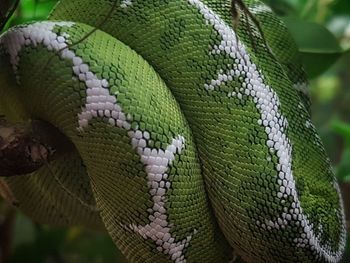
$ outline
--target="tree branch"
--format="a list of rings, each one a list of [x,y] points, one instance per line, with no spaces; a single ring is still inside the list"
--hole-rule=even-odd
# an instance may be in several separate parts
[[[34,120],[27,123],[18,123],[12,124],[7,122],[4,118],[0,118],[0,176],[4,176],[6,177],[31,173],[65,153],[70,152],[75,148],[70,141],[56,128],[44,121]]]

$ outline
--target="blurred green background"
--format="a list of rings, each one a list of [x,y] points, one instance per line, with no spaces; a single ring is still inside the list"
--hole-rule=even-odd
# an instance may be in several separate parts
[[[303,58],[303,64],[310,78],[310,93],[312,101],[312,119],[321,136],[334,167],[343,192],[347,214],[350,215],[350,1],[344,0],[265,0],[264,2],[271,6],[276,13],[283,18],[296,40]],[[15,210],[0,199],[0,263],[14,262],[57,263],[85,262],[83,263],[126,262],[107,234],[76,227],[66,228],[57,228],[35,224],[25,216]],[[22,0],[4,28],[14,25],[33,20],[43,20],[58,0]],[[17,2],[13,0],[0,0],[0,19],[4,20],[7,10]],[[343,262],[350,262],[350,241],[349,241]]]

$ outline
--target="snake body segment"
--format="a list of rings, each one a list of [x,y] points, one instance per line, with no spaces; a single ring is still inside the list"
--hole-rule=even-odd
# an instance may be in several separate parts
[[[26,177],[6,179],[20,203],[20,208],[37,221],[58,224],[84,224],[91,227],[106,228],[116,244],[131,262],[228,262],[232,257],[232,250],[248,262],[339,262],[344,249],[345,235],[343,210],[338,187],[320,139],[310,120],[307,101],[295,87],[306,81],[298,63],[297,52],[284,59],[270,36],[265,44],[260,32],[249,18],[242,16],[236,33],[231,26],[230,1],[202,1],[198,0],[176,1],[119,1],[115,10],[100,28],[81,41],[113,6],[115,1],[61,0],[47,21],[16,27],[0,37],[0,60],[7,62],[6,79],[2,77],[2,91],[14,89],[22,104],[12,108],[0,106],[1,111],[44,120],[55,126],[75,144],[76,150],[64,163],[61,159],[51,164],[57,178],[44,168]],[[276,17],[258,1],[244,1],[260,20],[276,21]],[[10,67],[13,72],[13,80],[7,80]],[[277,26],[269,30],[284,30],[283,24]],[[290,47],[294,47],[291,39],[286,36]]]

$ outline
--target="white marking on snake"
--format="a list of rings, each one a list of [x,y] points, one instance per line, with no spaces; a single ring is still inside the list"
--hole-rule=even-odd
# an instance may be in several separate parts
[[[131,145],[137,152],[140,157],[141,162],[145,165],[150,192],[153,202],[153,207],[148,209],[150,223],[144,226],[139,226],[135,224],[131,224],[127,227],[139,234],[145,239],[150,238],[157,244],[157,249],[170,257],[175,263],[185,263],[184,249],[188,246],[192,238],[191,234],[181,241],[176,242],[175,238],[171,233],[171,226],[168,221],[167,212],[165,207],[166,197],[166,192],[171,186],[171,182],[168,178],[167,172],[175,159],[175,154],[180,154],[185,146],[185,138],[180,135],[172,139],[172,141],[165,150],[146,147],[147,143],[150,138],[149,132],[138,130],[132,130],[131,125],[121,107],[117,102],[115,95],[110,95],[108,88],[109,84],[107,79],[100,79],[90,70],[89,65],[85,63],[81,57],[75,55],[74,51],[69,49],[66,38],[70,36],[66,33],[59,35],[53,32],[54,26],[66,26],[71,27],[75,23],[59,22],[41,22],[31,24],[24,27],[18,27],[10,31],[2,38],[0,43],[4,46],[10,55],[10,59],[14,72],[17,73],[20,58],[19,53],[24,46],[30,46],[44,45],[49,50],[58,51],[61,57],[72,61],[73,65],[72,70],[79,80],[85,83],[87,96],[85,107],[82,108],[82,112],[78,114],[78,130],[82,130],[87,127],[90,120],[95,117],[107,117],[110,125],[125,129],[131,140]]]
[[[305,126],[308,128],[310,128],[312,126],[312,122],[311,124],[310,120],[306,120],[305,122]]]
[[[269,13],[273,12],[272,11],[271,8],[264,4],[257,4],[255,5],[254,5],[250,7],[249,6],[249,11],[254,14]]]
[[[141,157],[142,164],[145,164],[150,190],[150,194],[153,200],[153,208],[148,210],[150,223],[144,226],[133,224],[128,225],[130,228],[145,238],[150,238],[158,245],[157,249],[162,252],[171,256],[171,259],[178,263],[182,262],[186,262],[183,253],[184,248],[188,246],[192,237],[191,235],[179,242],[175,242],[175,238],[170,235],[171,228],[167,220],[166,207],[165,209],[166,191],[171,185],[171,181],[167,180],[169,167],[175,159],[175,153],[181,154],[181,152],[185,146],[185,138],[179,135],[177,138],[173,139],[171,144],[167,146],[166,151],[151,149],[146,147],[142,148],[138,147],[138,152]]]
[[[229,56],[234,60],[234,69],[230,70],[225,73],[221,70],[218,74],[218,78],[203,86],[210,91],[216,90],[218,86],[235,78],[242,76],[244,80],[243,86],[245,94],[252,97],[257,108],[260,112],[261,118],[257,123],[265,127],[265,131],[268,137],[267,146],[278,156],[278,163],[276,166],[278,173],[279,192],[277,194],[278,198],[286,201],[289,196],[293,197],[292,208],[284,207],[284,211],[275,221],[267,220],[261,225],[263,229],[282,228],[290,224],[291,220],[297,220],[303,228],[303,233],[299,233],[301,237],[293,240],[299,248],[308,245],[311,250],[315,250],[331,262],[337,261],[342,257],[341,248],[337,251],[333,252],[328,245],[322,245],[318,237],[313,230],[313,224],[310,223],[303,211],[297,192],[292,170],[292,146],[285,132],[288,125],[287,119],[280,112],[279,108],[280,102],[277,93],[271,88],[263,82],[264,76],[257,70],[257,66],[252,62],[248,53],[243,43],[237,40],[235,32],[213,11],[200,0],[187,0],[190,4],[196,7],[203,16],[207,25],[211,25],[217,32],[222,39],[220,45],[214,45],[210,54],[217,55],[224,53]],[[232,92],[230,96],[235,95]]]
[[[120,7],[125,8],[132,6],[132,1],[130,0],[123,0],[121,4],[120,3]]]
[[[115,96],[107,94],[109,92],[107,88],[109,84],[98,86],[99,82],[94,81],[96,85],[88,87],[87,92],[87,102],[85,108],[79,116],[79,129],[87,126],[90,119],[98,113],[101,117],[105,117],[109,118],[109,123],[128,130],[128,135],[131,139],[131,146],[136,149],[141,161],[145,166],[145,170],[147,174],[148,184],[153,202],[153,207],[148,210],[150,223],[144,226],[140,226],[135,224],[130,224],[128,228],[139,234],[145,239],[150,238],[157,244],[157,250],[170,256],[173,261],[177,263],[184,263],[186,260],[183,251],[189,244],[193,236],[191,235],[181,241],[176,242],[174,237],[170,233],[171,227],[167,219],[167,212],[165,207],[166,197],[166,191],[171,187],[171,182],[168,178],[167,172],[175,159],[175,153],[180,154],[185,146],[185,140],[183,136],[178,136],[172,139],[172,143],[165,150],[146,147],[150,136],[147,131],[143,132],[140,130],[131,130],[131,125],[126,119],[121,107],[115,101],[112,106],[108,104],[113,100],[116,100]],[[93,73],[91,76],[93,79],[96,77]]]
[[[309,97],[310,96],[309,91],[309,84],[306,82],[298,82],[293,84],[293,88],[299,92],[301,92],[307,97]]]
[[[189,244],[192,238],[192,234],[183,240],[176,242],[174,237],[170,233],[171,227],[167,219],[167,212],[165,207],[166,197],[166,192],[171,186],[171,182],[168,178],[168,170],[175,158],[175,153],[180,154],[185,146],[185,140],[183,136],[178,136],[172,139],[172,143],[165,150],[146,147],[150,136],[147,131],[143,132],[140,130],[132,130],[131,125],[126,118],[122,110],[121,106],[117,104],[115,96],[109,94],[107,81],[104,85],[99,85],[99,82],[95,81],[96,76],[93,74],[89,77],[93,78],[95,84],[87,88],[87,101],[85,107],[79,117],[79,128],[82,129],[88,125],[88,122],[97,112],[100,117],[107,117],[111,125],[126,129],[131,140],[132,147],[136,149],[141,161],[145,166],[145,170],[147,174],[148,184],[153,203],[153,207],[148,209],[150,223],[144,226],[140,226],[135,224],[130,224],[128,228],[141,235],[144,239],[151,238],[157,245],[157,250],[170,256],[173,261],[177,263],[184,263],[186,260],[183,251]]]
[[[19,54],[23,47],[31,45],[35,47],[39,44],[42,44],[47,47],[48,50],[59,50],[67,47],[67,44],[60,38],[58,38],[57,34],[53,30],[55,26],[65,26],[70,27],[75,24],[72,22],[50,22],[46,21],[48,22],[35,23],[28,25],[24,27],[16,27],[12,28],[1,38],[0,43],[2,45],[6,48],[10,56],[10,62],[12,65],[15,75],[18,70],[19,59]]]

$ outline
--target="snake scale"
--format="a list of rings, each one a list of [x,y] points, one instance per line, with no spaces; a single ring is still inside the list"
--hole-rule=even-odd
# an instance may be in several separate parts
[[[337,262],[341,259],[346,240],[343,207],[337,183],[320,138],[310,120],[308,99],[305,90],[307,83],[294,42],[283,24],[265,4],[254,0],[245,0],[245,5],[261,27],[241,7],[237,26],[233,27],[231,1],[225,0],[98,0],[60,0],[47,20],[14,27],[0,37],[0,112],[15,120],[40,119],[55,125],[77,148],[32,174],[3,179],[19,202],[19,208],[37,222],[59,225],[84,225],[88,227],[107,230],[115,243],[130,262],[231,262],[236,254],[247,262]]]

